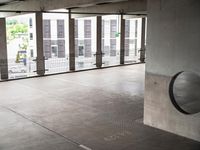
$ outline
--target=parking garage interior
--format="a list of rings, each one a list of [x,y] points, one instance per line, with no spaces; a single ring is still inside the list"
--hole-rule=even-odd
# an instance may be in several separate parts
[[[198,92],[200,88],[199,65],[199,43],[200,35],[199,30],[200,20],[199,16],[200,4],[199,0],[119,0],[89,0],[85,1],[73,0],[62,0],[58,2],[54,0],[2,0],[0,4],[0,126],[0,150],[85,150],[167,150],[171,149],[194,150],[200,150],[200,96]]]

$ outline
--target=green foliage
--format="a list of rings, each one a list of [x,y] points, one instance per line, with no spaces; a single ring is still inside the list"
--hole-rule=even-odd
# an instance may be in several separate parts
[[[9,20],[6,22],[7,34],[7,41],[8,43],[12,41],[13,40],[18,39],[17,42],[19,39],[20,43],[16,43],[16,45],[19,44],[17,45],[19,46],[12,50],[14,51],[18,51],[16,55],[16,59],[15,61],[16,63],[20,63],[21,61],[22,60],[26,58],[26,54],[21,54],[20,51],[26,51],[28,48],[29,43],[28,42],[28,24],[20,22],[17,22],[19,21],[12,19],[14,20]]]
[[[20,49],[23,50],[27,50],[28,46],[28,38],[23,38],[23,42],[21,46],[20,44]]]
[[[7,22],[7,37],[8,41],[12,40],[18,37],[19,37],[20,34],[27,34],[28,32],[28,26],[27,24],[19,23],[15,20],[11,20]]]
[[[115,37],[119,37],[120,35],[119,31],[118,33],[117,31],[115,34]]]
[[[13,20],[15,19],[6,21],[6,25],[8,26],[9,25],[13,25],[17,24],[17,20]]]
[[[16,61],[14,62],[19,63],[20,56],[18,52],[16,56]]]

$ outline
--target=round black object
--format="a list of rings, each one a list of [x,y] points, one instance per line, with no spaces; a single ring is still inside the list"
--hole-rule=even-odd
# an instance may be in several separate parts
[[[200,76],[194,73],[190,72],[180,72],[173,76],[173,77],[170,83],[169,88],[169,93],[171,100],[173,104],[176,108],[179,111],[185,114],[192,114],[199,113],[200,111]]]

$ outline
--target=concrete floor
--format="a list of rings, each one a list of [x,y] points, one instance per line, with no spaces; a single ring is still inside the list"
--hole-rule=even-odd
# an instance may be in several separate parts
[[[178,150],[200,150],[200,143],[169,133],[143,125],[142,121],[143,117],[144,74],[144,64],[135,65],[90,71],[59,75],[0,83],[0,150],[91,150]]]

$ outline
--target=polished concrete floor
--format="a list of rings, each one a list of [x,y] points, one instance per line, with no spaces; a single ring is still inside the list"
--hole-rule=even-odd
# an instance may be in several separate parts
[[[169,133],[143,125],[143,107],[144,85],[144,64],[135,65],[112,68],[74,73],[37,78],[14,81],[0,83],[0,150],[89,150],[181,150],[200,150],[200,143]]]

